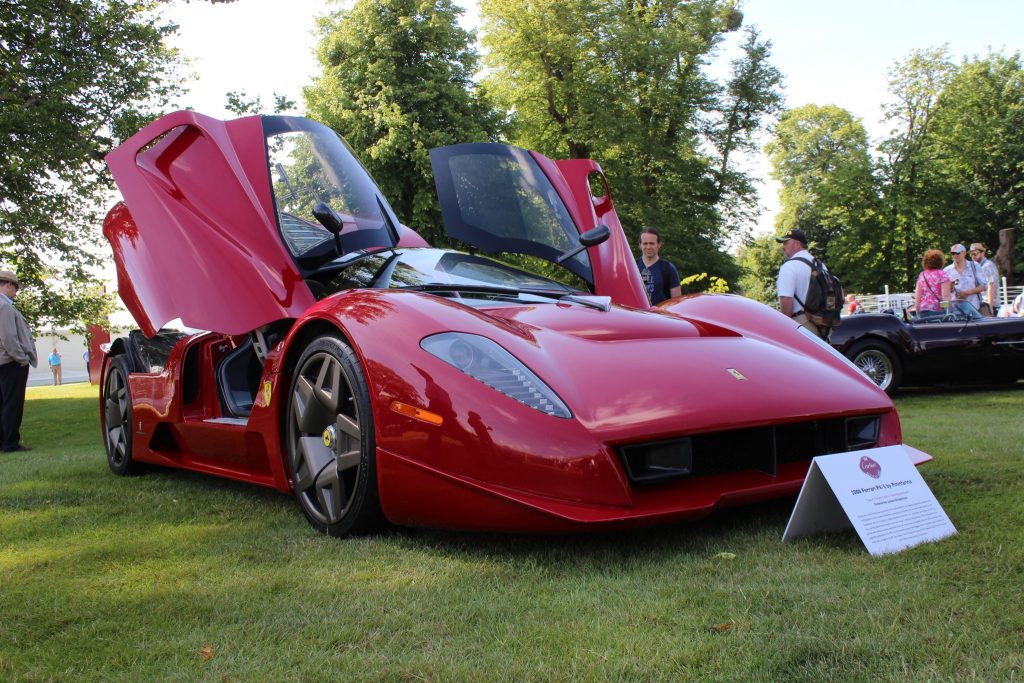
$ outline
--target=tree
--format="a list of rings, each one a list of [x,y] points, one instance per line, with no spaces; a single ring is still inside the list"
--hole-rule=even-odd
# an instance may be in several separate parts
[[[869,291],[878,285],[878,277],[887,270],[879,267],[880,259],[872,250],[870,238],[876,233],[879,208],[866,132],[862,124],[847,111],[835,106],[807,105],[785,112],[776,129],[776,136],[767,147],[773,166],[772,174],[781,184],[781,211],[775,222],[780,233],[799,228],[805,232],[816,255],[824,259],[832,271],[842,278],[852,290]]]
[[[593,158],[599,162],[611,181],[613,195],[626,228],[634,237],[643,225],[659,226],[666,238],[663,255],[677,263],[683,273],[708,273],[733,279],[739,272],[723,248],[727,234],[722,215],[740,206],[753,190],[743,175],[732,171],[736,152],[750,146],[753,135],[778,103],[778,75],[767,63],[769,49],[752,32],[744,46],[744,57],[727,88],[715,83],[703,72],[724,34],[739,27],[742,17],[729,0],[647,0],[482,0],[481,9],[489,70],[484,81],[497,100],[514,115],[511,136],[515,143],[557,158]]]
[[[946,186],[935,173],[927,150],[931,136],[933,116],[939,96],[957,70],[945,48],[913,51],[906,60],[895,65],[889,75],[889,90],[892,100],[883,107],[885,118],[893,128],[879,146],[881,155],[876,169],[882,186],[882,211],[878,230],[870,242],[879,257],[874,265],[887,274],[885,282],[905,286],[914,281],[920,268],[920,260],[924,250],[955,240],[954,236],[940,217],[947,212],[938,207],[963,205],[959,189]]]
[[[101,161],[106,152],[149,120],[175,91],[173,74],[177,57],[162,41],[175,27],[155,21],[146,3],[124,0],[18,0],[0,4],[0,263],[14,268],[30,289],[19,297],[20,306],[31,323],[81,327],[104,319],[108,300],[101,296],[97,276],[100,222],[111,184]]]
[[[758,31],[749,27],[746,31],[746,39],[741,46],[741,57],[733,61],[731,77],[718,99],[714,114],[707,127],[706,134],[717,153],[714,173],[717,202],[726,221],[734,225],[750,224],[759,212],[754,179],[749,174],[736,169],[735,156],[756,152],[758,148],[756,136],[764,130],[768,122],[773,120],[781,110],[782,96],[780,91],[782,76],[778,69],[769,63],[771,41],[760,41]]]
[[[778,271],[784,261],[784,256],[773,235],[763,235],[753,239],[740,248],[737,259],[743,273],[739,281],[740,291],[743,295],[767,304],[777,301],[777,293],[776,282]]]
[[[958,241],[981,241],[997,246],[999,230],[1020,226],[1024,220],[1024,70],[1019,53],[1009,57],[993,54],[985,58],[965,61],[945,86],[936,102],[932,132],[925,150],[933,167],[934,176],[944,188],[960,188],[961,203],[956,214],[951,216],[948,228]]]
[[[431,243],[439,243],[443,235],[428,154],[430,148],[461,142],[496,140],[504,122],[472,80],[478,57],[472,45],[474,36],[456,23],[463,11],[448,0],[356,0],[351,9],[338,11],[321,21],[318,55],[324,71],[303,93],[309,114],[340,132],[357,152],[402,220],[414,227]]]
[[[911,283],[920,267],[919,260],[925,248],[944,247],[954,242],[984,241],[991,246],[998,244],[999,229],[1021,225],[1024,148],[1024,134],[1020,131],[1024,110],[1024,87],[1019,56],[990,55],[983,59],[967,59],[957,66],[944,47],[914,52],[891,71],[890,90],[893,100],[884,111],[895,127],[879,147],[883,155],[879,167],[885,207],[884,229],[879,231],[877,243],[894,281]]]

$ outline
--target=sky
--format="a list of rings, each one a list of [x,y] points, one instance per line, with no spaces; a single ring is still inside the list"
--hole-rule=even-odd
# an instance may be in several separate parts
[[[886,131],[880,121],[882,104],[887,98],[887,71],[915,50],[947,45],[955,58],[986,55],[991,50],[1009,55],[1024,49],[1024,0],[748,0],[742,4],[745,25],[756,25],[762,37],[773,42],[772,62],[785,76],[786,106],[795,107],[810,103],[839,105],[860,118],[876,142]],[[180,26],[178,37],[172,43],[191,59],[195,78],[189,82],[190,92],[179,104],[213,116],[231,117],[224,107],[227,91],[242,91],[260,97],[265,108],[273,107],[273,93],[285,95],[301,105],[301,90],[320,71],[314,55],[316,19],[340,5],[324,0],[239,0],[221,5],[195,0],[189,3],[173,3],[165,15]],[[748,169],[765,180],[760,188],[763,213],[756,231],[771,231],[777,209],[777,184],[767,178],[769,164],[761,154],[750,160]],[[462,24],[472,29],[478,24],[475,0],[457,0],[467,11]],[[738,37],[724,43],[721,65],[725,65]]]

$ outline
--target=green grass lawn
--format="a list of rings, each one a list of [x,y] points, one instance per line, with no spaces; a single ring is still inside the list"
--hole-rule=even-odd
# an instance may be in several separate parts
[[[907,442],[936,456],[921,471],[960,534],[892,556],[870,557],[853,532],[780,543],[793,499],[729,511],[696,523],[634,532],[583,536],[513,536],[398,530],[377,537],[337,540],[316,534],[291,499],[277,492],[164,469],[133,478],[114,477],[107,469],[98,430],[96,389],[87,385],[30,388],[23,435],[33,452],[0,455],[0,680],[5,681],[313,681],[532,681],[611,680],[632,681],[1023,680],[1024,672],[1024,383],[1011,390],[911,393],[897,399]]]

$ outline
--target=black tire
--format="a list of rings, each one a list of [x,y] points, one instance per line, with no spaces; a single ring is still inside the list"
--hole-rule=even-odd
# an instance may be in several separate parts
[[[853,344],[846,353],[847,357],[878,386],[891,396],[897,389],[902,379],[902,366],[900,358],[892,346],[881,340],[863,340]]]
[[[141,466],[132,459],[132,399],[128,382],[130,366],[127,356],[119,355],[112,358],[109,363],[103,385],[101,423],[108,464],[113,473],[120,476],[126,476],[141,473]]]
[[[290,477],[295,495],[303,512],[314,528],[336,537],[372,532],[385,525],[377,488],[374,425],[367,384],[356,354],[344,341],[332,335],[323,335],[311,342],[299,358],[291,384],[286,418],[285,435]],[[327,445],[324,434],[333,428],[332,446]]]

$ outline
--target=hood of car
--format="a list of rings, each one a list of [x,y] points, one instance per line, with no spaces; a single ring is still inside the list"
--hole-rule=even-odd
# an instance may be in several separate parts
[[[794,329],[791,344],[745,335],[738,331],[655,311],[647,312],[614,307],[608,312],[561,304],[489,312],[531,343],[506,341],[516,347],[507,349],[551,385],[586,426],[612,440],[623,434],[704,431],[807,419],[826,416],[891,411],[891,400],[855,369],[826,351],[816,355],[814,345]]]
[[[150,336],[167,321],[180,318],[187,326],[232,334],[243,333],[277,319],[298,317],[315,302],[305,279],[318,263],[336,257],[338,251],[394,246],[398,241],[399,222],[368,174],[337,134],[319,123],[292,117],[250,117],[225,122],[184,110],[157,119],[108,154],[106,161],[125,201],[106,220],[103,230],[113,249],[122,299],[144,332]],[[338,233],[337,238],[320,217],[329,214]]]

